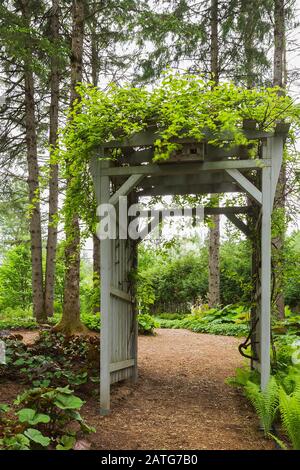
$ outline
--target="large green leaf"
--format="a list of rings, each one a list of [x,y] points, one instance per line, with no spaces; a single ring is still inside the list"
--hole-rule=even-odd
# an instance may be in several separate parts
[[[63,435],[60,440],[59,444],[56,446],[56,450],[68,450],[72,449],[76,440],[74,436],[67,435]]]
[[[46,447],[51,443],[50,438],[47,437],[42,434],[39,430],[31,428],[28,428],[24,433],[24,435],[34,442],[39,444],[44,447]]]
[[[64,394],[71,395],[73,392],[73,390],[71,390],[70,391],[69,386],[65,386],[67,387],[57,387],[56,390],[57,391]]]
[[[19,417],[20,422],[27,422],[28,424],[35,425],[39,423],[49,423],[51,417],[45,414],[39,413],[36,410],[28,408],[23,408],[17,413]]]
[[[5,412],[9,411],[10,408],[9,405],[5,404],[0,404],[0,412]]]
[[[73,395],[67,395],[60,393],[59,392],[56,396],[54,403],[58,408],[63,409],[80,409],[84,403],[80,398]]]
[[[5,449],[12,450],[30,450],[30,440],[23,434],[17,434],[13,436],[2,440],[2,445],[4,445]]]
[[[84,421],[81,421],[80,424],[81,430],[85,433],[95,433],[96,431],[97,430],[93,427],[89,425]]]

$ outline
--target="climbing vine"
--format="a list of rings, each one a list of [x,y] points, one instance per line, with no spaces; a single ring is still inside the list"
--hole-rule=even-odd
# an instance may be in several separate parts
[[[155,142],[154,160],[168,159],[172,152],[180,148],[180,144],[173,141],[177,138],[193,138],[200,141],[204,138],[204,133],[209,135],[209,143],[220,147],[229,143],[233,145],[245,145],[249,143],[242,130],[243,120],[248,119],[256,120],[258,129],[267,131],[273,128],[278,120],[296,123],[299,119],[300,109],[289,96],[278,93],[278,88],[245,89],[229,83],[222,83],[212,87],[212,82],[203,80],[200,76],[168,73],[161,83],[151,90],[129,86],[119,87],[113,83],[105,92],[89,85],[78,84],[78,92],[81,98],[69,112],[67,126],[61,131],[60,143],[56,156],[73,176],[73,196],[70,203],[80,214],[91,226],[94,215],[91,210],[94,206],[91,201],[91,182],[88,170],[88,163],[92,154],[104,143],[130,136],[151,126],[156,130],[159,136]],[[115,151],[111,158],[117,158],[119,151]]]

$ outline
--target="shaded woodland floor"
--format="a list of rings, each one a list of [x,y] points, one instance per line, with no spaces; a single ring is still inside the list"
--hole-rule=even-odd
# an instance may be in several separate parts
[[[100,417],[98,400],[88,395],[83,397],[86,401],[81,413],[98,432],[89,436],[93,449],[117,450],[132,449],[176,450],[185,449],[222,450],[237,449],[274,449],[273,443],[263,438],[256,415],[247,401],[238,390],[225,384],[226,377],[233,375],[236,367],[243,365],[243,359],[239,354],[237,349],[240,339],[229,337],[195,333],[185,330],[157,330],[157,336],[139,336],[139,377],[137,385],[128,382],[112,386],[112,413],[106,417]],[[12,400],[25,387],[11,382],[6,384],[1,384],[1,402]],[[25,342],[32,343],[39,333],[21,331]]]

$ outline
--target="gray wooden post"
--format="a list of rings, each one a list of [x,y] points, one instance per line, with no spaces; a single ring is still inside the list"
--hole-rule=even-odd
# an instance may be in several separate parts
[[[133,368],[132,379],[133,383],[136,383],[138,379],[138,317],[137,319],[138,311],[137,304],[135,294],[134,296],[134,304],[132,304],[133,312],[133,320],[132,318],[133,326],[133,339],[132,344],[131,355],[134,359],[134,364]],[[133,248],[134,253],[133,268],[137,270],[138,257],[137,248],[137,244],[135,241],[131,241]],[[134,295],[136,292],[136,284],[134,284]]]
[[[272,210],[271,195],[271,174],[271,167],[267,166],[262,169],[262,212],[261,235],[261,304],[259,325],[260,333],[260,358],[261,380],[261,387],[263,391],[266,387],[270,377],[270,363],[271,331],[271,214]],[[267,143],[267,152],[269,155],[269,146]]]
[[[111,360],[110,356],[111,330],[110,293],[112,244],[110,238],[101,241],[100,250],[101,280],[101,315],[100,346],[101,351],[100,366],[100,415],[107,415],[110,410],[110,364]],[[106,161],[102,161],[100,168],[100,203],[108,203],[110,196],[110,180],[108,176],[101,176],[101,168],[107,168],[110,162]]]

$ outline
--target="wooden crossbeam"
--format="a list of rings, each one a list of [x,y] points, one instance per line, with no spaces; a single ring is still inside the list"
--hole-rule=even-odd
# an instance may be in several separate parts
[[[160,214],[159,212],[158,217],[152,217],[145,228],[141,231],[140,238],[138,239],[138,243],[142,241],[144,239],[154,230],[158,227],[162,220],[161,213]]]
[[[130,294],[124,291],[114,287],[115,286],[110,286],[110,292],[113,296],[123,300],[129,303],[131,303],[133,302],[132,297]]]
[[[101,144],[105,148],[121,148],[132,147],[147,146],[154,145],[155,141],[161,137],[156,127],[151,128],[143,130],[127,138],[116,140]],[[244,129],[243,132],[246,137],[251,140],[260,139],[270,137],[274,135],[274,132],[270,132],[262,131],[254,129]],[[225,131],[219,134],[220,140],[228,141],[233,140],[233,133],[229,131]],[[189,138],[186,137],[182,138],[178,138],[170,139],[174,142],[181,143],[199,143],[193,138]],[[206,141],[215,138],[211,131],[207,130],[208,131],[203,131],[203,141]]]
[[[226,182],[231,184],[232,179],[226,172],[222,171],[218,171],[214,172],[201,172],[197,174],[182,175],[178,175],[158,176],[145,177],[139,186],[139,187],[144,189],[159,186],[170,186],[189,185],[212,184],[218,184]]]
[[[204,211],[205,215],[224,214],[222,215],[235,214],[247,214],[252,212],[252,207],[250,206],[240,206],[242,207],[237,206],[233,206],[231,207],[216,207],[210,208],[208,207],[204,208]]]
[[[121,161],[123,161],[131,165],[138,164],[146,162],[151,162],[154,156],[154,148],[149,148],[147,149],[140,150],[138,151],[134,151],[128,154],[124,152],[125,153],[124,157],[121,157]]]
[[[110,372],[113,372],[125,369],[126,368],[132,367],[135,365],[135,361],[134,359],[130,359],[128,360],[112,363],[110,365]]]
[[[131,148],[123,148],[123,154],[120,159],[121,163],[126,163],[130,165],[140,164],[146,162],[151,163],[154,157],[154,146],[144,149],[137,150],[133,150],[133,152]],[[244,154],[247,148],[240,146],[221,147],[221,148],[208,144],[206,147],[205,155],[208,160],[219,160],[233,156],[237,157],[241,154]]]
[[[240,188],[236,184],[232,183],[219,183],[217,184],[207,184],[197,185],[193,184],[189,185],[167,186],[160,185],[153,188],[148,188],[142,191],[138,192],[139,197],[148,196],[178,195],[195,194],[201,194],[216,193],[220,194],[230,192],[241,192]]]
[[[247,194],[260,204],[262,204],[262,194],[260,190],[244,176],[241,172],[236,169],[227,169],[226,172],[236,181],[240,188],[244,190]]]
[[[139,175],[133,174],[123,183],[123,185],[110,197],[109,202],[110,204],[115,205],[118,203],[119,197],[127,196],[136,185],[143,179],[144,175],[138,174]]]
[[[247,214],[251,213],[252,209],[251,206],[234,206],[230,207],[204,207],[204,215],[214,215],[218,214],[223,215]],[[145,209],[140,211],[139,217],[143,218],[147,218],[161,215],[162,210],[158,209],[150,210]],[[196,208],[186,207],[187,212],[192,214],[194,217],[196,214]],[[170,216],[174,216],[174,213],[171,212]]]
[[[227,213],[226,216],[234,225],[248,237],[250,236],[250,231],[247,225],[240,219],[236,216],[236,214],[231,213]]]
[[[216,171],[232,169],[255,169],[271,165],[270,161],[261,159],[259,160],[249,159],[247,160],[228,160],[211,162],[179,164],[177,163],[160,165],[156,164],[152,164],[136,166],[126,166],[105,168],[101,169],[101,175],[106,176],[156,175],[163,175],[162,176],[174,174],[193,174],[204,171]]]

